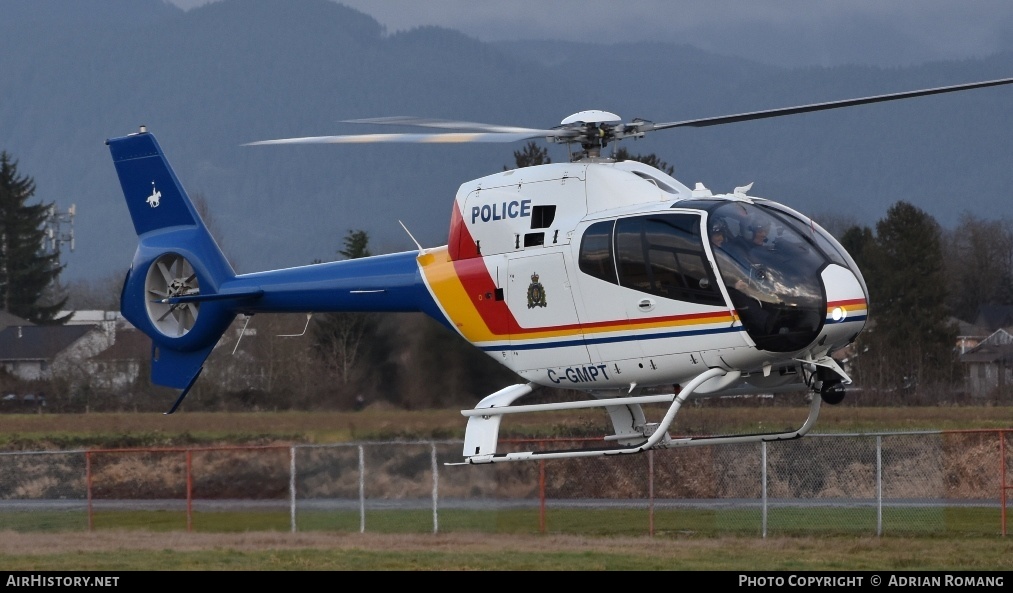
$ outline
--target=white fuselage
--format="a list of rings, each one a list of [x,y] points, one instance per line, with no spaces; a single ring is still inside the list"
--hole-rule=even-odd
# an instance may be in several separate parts
[[[615,162],[598,160],[524,168],[491,175],[460,186],[447,250],[420,257],[425,283],[450,322],[465,338],[534,384],[588,391],[680,384],[714,366],[743,372],[711,388],[728,387],[735,379],[763,389],[796,379],[797,358],[815,359],[844,347],[864,327],[867,302],[864,284],[847,254],[824,257],[820,251],[844,251],[818,225],[780,205],[773,215],[757,207],[768,202],[742,194],[712,196],[708,190],[694,191],[661,171],[635,161]],[[732,280],[741,266],[707,241],[706,227],[725,204],[741,205],[743,212],[772,217],[782,253],[788,245],[805,251],[767,264],[762,274],[769,288],[750,297],[756,313],[765,307],[776,314],[769,329],[746,313],[752,303]],[[780,253],[770,244],[768,256]]]

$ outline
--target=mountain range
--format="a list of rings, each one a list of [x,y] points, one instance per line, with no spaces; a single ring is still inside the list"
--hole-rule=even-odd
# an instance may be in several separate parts
[[[445,244],[453,198],[460,183],[513,166],[517,144],[395,144],[244,146],[248,142],[275,138],[402,130],[341,123],[349,119],[406,115],[538,128],[550,128],[575,111],[604,108],[628,120],[677,121],[1013,76],[1013,54],[898,68],[862,66],[786,68],[718,55],[677,43],[483,42],[452,30],[430,26],[389,35],[373,18],[330,0],[224,0],[186,11],[159,0],[0,0],[0,49],[5,57],[0,84],[0,146],[18,161],[19,172],[35,179],[38,199],[65,210],[74,204],[74,251],[64,251],[64,280],[122,278],[137,243],[104,140],[147,127],[158,139],[186,189],[204,203],[213,231],[240,273],[336,259],[349,229],[367,230],[374,254],[414,248],[399,221],[426,247]],[[690,186],[700,181],[718,193],[753,182],[752,194],[781,201],[822,221],[874,225],[896,201],[909,201],[949,228],[964,211],[980,218],[1013,218],[1011,86],[702,129],[678,128],[621,144],[634,154],[653,153],[675,168],[674,176]],[[553,162],[569,158],[563,145],[547,145]]]

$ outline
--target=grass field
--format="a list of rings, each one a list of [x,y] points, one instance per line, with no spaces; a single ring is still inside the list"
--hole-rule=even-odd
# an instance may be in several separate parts
[[[53,448],[72,446],[121,446],[192,443],[214,441],[268,441],[326,443],[399,438],[463,438],[467,419],[456,409],[405,411],[376,406],[357,412],[188,412],[181,410],[172,415],[153,413],[27,414],[0,414],[0,448],[15,449],[41,442]],[[952,406],[896,407],[824,406],[813,433],[847,433],[924,430],[1013,429],[1013,406]],[[758,425],[796,428],[807,414],[807,406],[754,406],[696,407],[688,404],[681,409],[670,432],[684,434],[708,434],[757,430]],[[599,410],[570,412],[552,412],[504,417],[502,435],[553,435],[574,430],[603,435],[608,430],[606,414]]]
[[[380,534],[251,532],[238,534],[212,534],[175,531],[159,533],[119,530],[64,534],[29,534],[0,531],[0,566],[9,571],[162,571],[166,570],[213,571],[337,570],[360,571],[400,570],[589,571],[673,570],[696,571],[825,571],[856,570],[897,571],[1008,571],[1013,569],[1013,540],[1006,538],[974,538],[964,539],[869,537],[784,537],[763,539],[754,537],[596,537],[561,535],[413,534]]]
[[[816,536],[801,527],[795,534],[763,538],[755,529],[741,534],[707,532],[706,523],[719,520],[706,512],[659,518],[655,536],[631,535],[645,532],[639,523],[627,531],[606,528],[605,517],[592,511],[569,516],[553,515],[550,533],[534,533],[532,517],[517,520],[525,526],[512,531],[503,527],[506,518],[498,512],[496,533],[457,530],[454,524],[476,520],[443,515],[440,534],[426,533],[428,523],[420,521],[418,533],[384,533],[381,519],[372,519],[370,533],[358,533],[352,517],[339,530],[316,529],[310,524],[300,525],[300,533],[288,533],[286,514],[266,515],[261,523],[231,520],[226,523],[247,525],[243,533],[214,531],[213,519],[202,516],[195,529],[188,532],[178,513],[160,518],[97,515],[96,530],[20,531],[13,515],[0,520],[0,566],[11,571],[79,571],[446,570],[595,570],[817,571],[842,570],[911,571],[1013,570],[1013,537],[962,532],[958,525],[980,519],[954,516],[946,536],[909,534],[876,536],[841,533]],[[0,415],[0,432],[6,449],[175,445],[214,442],[286,442],[325,443],[392,438],[462,438],[465,419],[458,410],[397,411],[375,408],[357,412],[270,412],[146,414]],[[859,432],[1013,428],[1013,408],[991,406],[904,408],[825,406],[815,432]],[[791,424],[799,415],[797,408],[743,408],[687,409],[683,429],[723,431],[746,430],[758,421]],[[522,434],[594,429],[603,425],[599,417],[551,414],[529,424],[516,424],[508,429]],[[569,524],[583,523],[579,534],[569,532]],[[403,531],[405,518],[389,517]]]
[[[758,508],[666,508],[647,513],[644,509],[603,505],[591,508],[550,507],[543,515],[538,507],[487,510],[441,509],[435,522],[431,510],[370,510],[364,520],[357,510],[299,510],[295,522],[296,532],[359,533],[364,526],[369,533],[394,534],[432,534],[436,525],[440,534],[484,533],[494,537],[502,535],[562,535],[608,537],[638,537],[649,533],[660,539],[683,537],[764,537],[764,529],[772,536],[854,537],[878,533],[876,509],[840,507],[816,509],[798,506],[780,506],[770,509],[765,519]],[[122,530],[161,532],[234,533],[254,531],[291,532],[292,516],[282,503],[273,510],[241,511],[128,510],[69,511],[7,511],[0,513],[0,524],[4,529],[24,533],[70,533],[83,531]],[[1002,534],[995,507],[958,507],[886,508],[883,519],[886,535],[904,537],[926,535],[945,537],[989,537]]]

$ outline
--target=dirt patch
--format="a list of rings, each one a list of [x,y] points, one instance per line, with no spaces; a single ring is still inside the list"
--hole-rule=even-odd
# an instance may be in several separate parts
[[[456,551],[503,553],[510,550],[522,550],[526,552],[573,550],[625,553],[636,549],[638,554],[667,555],[676,553],[685,543],[644,538],[594,538],[583,536],[549,535],[497,535],[493,537],[480,533],[453,534],[297,533],[251,532],[236,534],[213,534],[180,532],[158,533],[134,531],[105,531],[81,533],[40,534],[4,531],[0,533],[0,555],[44,555],[79,551],[106,552],[121,550],[150,550],[197,551],[223,548],[242,551],[274,549],[360,549],[378,551]],[[720,539],[696,541],[693,546],[721,547]]]

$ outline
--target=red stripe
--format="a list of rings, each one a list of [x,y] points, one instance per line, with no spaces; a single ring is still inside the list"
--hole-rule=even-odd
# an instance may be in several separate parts
[[[700,313],[657,317],[635,320],[615,320],[581,324],[586,329],[599,328],[613,326],[621,327],[623,326],[634,327],[651,324],[666,323],[675,323],[679,322],[697,320],[707,323],[719,323],[726,320],[731,321],[732,317],[730,313],[722,311],[717,313]]]
[[[452,211],[449,237],[448,240],[448,250],[451,260],[458,261],[456,260],[474,258],[479,256],[476,244],[465,223],[456,199]]]
[[[496,286],[485,265],[482,258],[477,257],[453,262],[455,271],[472,305],[477,311],[491,332],[505,337],[522,331],[509,309],[504,301],[499,301],[494,298]]]
[[[866,305],[866,300],[862,298],[857,299],[853,299],[828,302],[828,308],[838,306],[840,307],[856,305]]]

